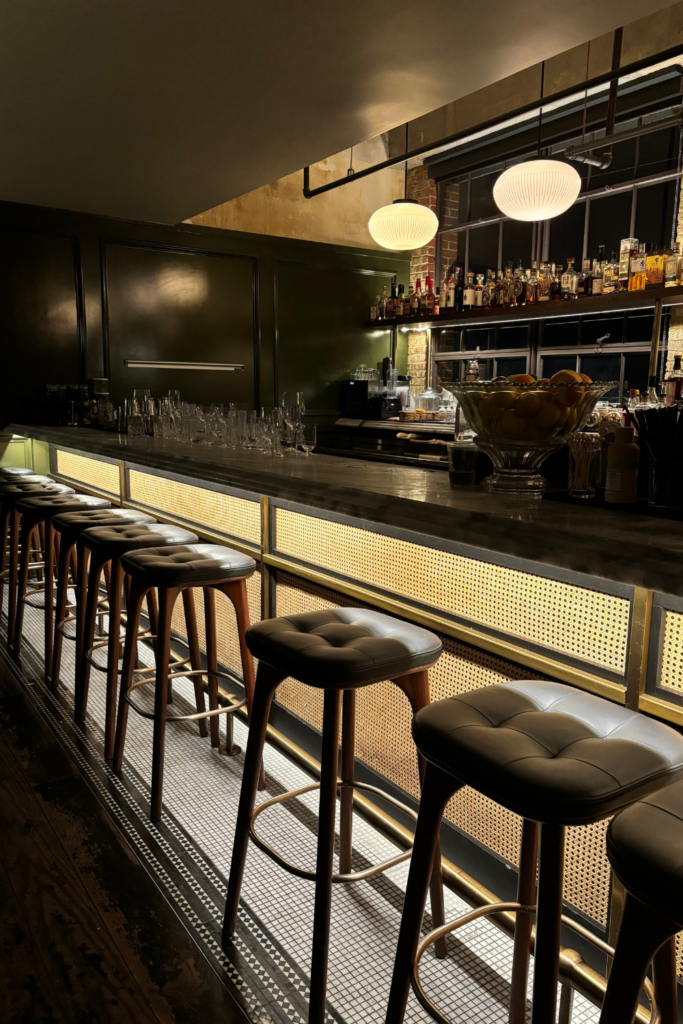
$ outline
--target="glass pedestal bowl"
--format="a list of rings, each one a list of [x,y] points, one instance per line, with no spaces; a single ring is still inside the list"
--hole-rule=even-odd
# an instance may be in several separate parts
[[[466,419],[475,432],[474,443],[492,459],[494,472],[481,483],[490,492],[539,494],[549,486],[547,481],[539,472],[540,466],[549,455],[560,448],[569,434],[582,428],[601,397],[616,386],[616,382],[568,383],[537,382],[524,384],[514,384],[506,382],[467,382],[453,385],[452,391],[460,402]]]

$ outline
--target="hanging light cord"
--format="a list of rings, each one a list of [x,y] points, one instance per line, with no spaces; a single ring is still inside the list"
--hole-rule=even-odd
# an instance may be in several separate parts
[[[543,105],[544,83],[545,63],[543,60],[541,68],[540,104],[539,111],[538,143],[538,150],[537,154],[540,159],[541,153],[541,143],[542,123]]]
[[[407,157],[405,162],[404,183],[404,200],[407,200],[408,167],[408,162]],[[406,130],[405,147],[406,157],[408,152],[408,142],[409,124],[410,123],[406,122]]]

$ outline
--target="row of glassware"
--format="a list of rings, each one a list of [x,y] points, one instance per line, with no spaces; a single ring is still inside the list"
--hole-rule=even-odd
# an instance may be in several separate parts
[[[216,403],[206,406],[180,401],[180,392],[169,392],[168,396],[158,399],[152,398],[149,392],[137,389],[132,400],[126,400],[123,411],[126,418],[128,436],[152,436],[163,441],[215,447],[223,449],[244,449],[280,457],[311,454],[317,442],[316,425],[303,423],[305,408],[302,393],[286,393],[280,406],[251,410],[242,405]]]

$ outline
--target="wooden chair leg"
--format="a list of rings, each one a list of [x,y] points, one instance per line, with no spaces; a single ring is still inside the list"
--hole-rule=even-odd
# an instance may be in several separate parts
[[[214,587],[203,587],[205,626],[209,711],[218,710],[218,670],[215,595]],[[219,720],[218,716],[212,716],[209,720],[209,728],[211,739],[211,746],[217,749],[220,745]],[[225,716],[228,733],[228,752],[232,747],[232,716],[229,714]]]
[[[533,918],[529,913],[517,913],[515,922],[514,945],[509,1014],[509,1024],[525,1024],[529,967],[530,963]],[[525,819],[522,828],[520,863],[517,890],[517,902],[531,906],[536,900],[536,887],[539,828],[538,823]]]
[[[675,936],[681,926],[656,913],[627,892],[615,952],[600,1019],[600,1024],[633,1024],[644,979],[651,961],[661,947]],[[671,945],[664,953],[659,965],[671,955]],[[655,999],[659,998],[655,976]],[[663,1017],[663,1023],[669,1024],[668,1018]],[[664,998],[666,1004],[666,989],[665,985]]]
[[[241,658],[243,680],[249,721],[254,697],[254,663],[246,643],[246,633],[250,624],[246,579],[240,579],[227,582],[219,588],[226,594],[233,604],[235,610]],[[260,771],[258,787],[259,791],[265,790],[266,786],[263,765]]]
[[[197,626],[196,612],[193,589],[190,587],[183,589],[182,594],[190,658],[190,663],[192,670],[198,671],[202,668]],[[192,676],[194,686],[196,709],[198,713],[204,713],[206,709],[202,680],[202,676]],[[208,736],[208,728],[206,719],[198,719],[200,737]]]
[[[356,690],[350,689],[343,692],[342,715],[341,767],[342,782],[346,784],[341,787],[340,802],[340,815],[339,874],[349,874],[352,869],[353,784],[354,778],[355,742]]]
[[[565,829],[560,824],[541,824],[538,890],[536,921],[535,963],[533,987],[532,1024],[555,1024],[557,1003],[557,989],[559,978],[559,965],[564,866],[564,851]]]
[[[80,668],[77,674],[74,707],[74,718],[77,723],[83,724],[86,716],[91,670],[91,665],[86,656],[93,644],[95,639],[100,582],[104,562],[91,553],[88,577],[86,604],[84,619],[83,640]]]
[[[264,663],[260,663],[253,697],[253,703],[245,759],[232,855],[222,936],[223,947],[229,945],[235,930],[240,894],[248,848],[250,819],[254,808],[271,703],[277,687],[287,677]]]
[[[26,592],[28,588],[28,579],[31,539],[34,527],[24,523],[25,517],[22,517],[19,576],[17,591],[17,601],[12,653],[15,658],[20,658],[21,649]]]
[[[413,714],[430,704],[428,669],[392,680],[405,693],[409,700]],[[430,901],[433,924],[435,928],[445,924],[445,911],[441,862],[440,840],[437,840],[437,854],[434,860],[432,875],[430,882]],[[434,951],[437,958],[442,959],[447,958],[447,936],[443,936],[434,943]],[[423,783],[425,771],[425,760],[418,754],[418,771],[421,788]]]
[[[127,620],[123,663],[120,684],[113,767],[116,772],[121,772],[122,766],[129,707],[126,697],[133,680],[137,647],[137,637],[142,606],[148,588],[146,588],[136,580],[132,580],[127,608]]]
[[[55,532],[51,520],[47,520],[44,524],[45,546],[45,566],[44,615],[44,667],[45,675],[49,677],[52,663],[54,604],[54,594]]]
[[[16,624],[17,596],[20,538],[20,513],[13,508],[11,515],[10,524],[9,584],[8,605],[8,646],[12,647],[14,640],[14,635]]]
[[[424,777],[420,806],[398,941],[386,1018],[386,1024],[402,1024],[410,987],[410,978],[419,941],[427,895],[438,845],[442,815],[448,801],[460,787],[455,779],[432,764],[427,764]]]
[[[58,688],[60,675],[62,650],[64,637],[59,627],[65,619],[68,594],[69,574],[69,566],[75,545],[67,544],[63,537],[60,546],[58,562],[57,585],[57,590],[55,608],[55,621],[52,658],[50,677],[50,684],[53,691]]]
[[[159,589],[159,628],[156,657],[154,721],[150,818],[155,822],[160,820],[162,812],[165,741],[166,709],[168,693],[171,625],[173,608],[180,590],[166,587]]]
[[[109,629],[107,651],[107,671],[106,688],[104,757],[108,760],[113,759],[115,738],[118,677],[118,668],[120,653],[121,608],[123,578],[124,574],[120,558],[114,558],[110,564],[109,619]]]

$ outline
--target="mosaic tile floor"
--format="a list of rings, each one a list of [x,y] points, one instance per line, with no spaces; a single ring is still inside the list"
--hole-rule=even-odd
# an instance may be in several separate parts
[[[226,955],[220,945],[220,932],[244,755],[228,757],[214,750],[190,722],[167,728],[163,819],[157,826],[147,819],[153,723],[130,712],[123,776],[116,776],[103,758],[104,674],[92,671],[87,728],[78,730],[72,720],[73,644],[65,641],[60,692],[54,696],[42,683],[42,613],[28,608],[20,673],[28,692],[148,868],[152,880],[164,893],[254,1022],[305,1022],[313,907],[313,884],[283,872],[255,846],[250,845],[235,945]],[[373,879],[333,889],[332,928],[328,990],[328,1020],[343,1024],[381,1022],[384,1018],[408,866],[406,862]],[[440,962],[428,951],[423,960],[421,973],[425,990],[455,1024],[496,1024],[505,1022],[513,943],[485,919],[465,927],[449,940],[449,958]],[[316,792],[266,811],[259,819],[259,833],[289,859],[309,868],[314,865],[317,797]],[[308,784],[311,778],[274,746],[267,746],[265,757],[267,790],[262,799]],[[394,855],[398,848],[356,814],[354,818],[354,870]],[[573,1024],[594,1024],[600,1015],[594,1005],[575,995]],[[183,681],[175,685],[175,709],[192,711],[190,684]],[[411,992],[406,1017],[407,1024],[430,1021]],[[449,920],[470,908],[447,889],[446,907]],[[235,719],[235,742],[245,748],[246,728]],[[152,687],[138,689],[152,705]],[[141,661],[151,665],[151,652],[143,651]],[[11,665],[3,644],[1,656]]]

